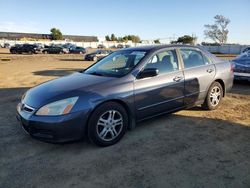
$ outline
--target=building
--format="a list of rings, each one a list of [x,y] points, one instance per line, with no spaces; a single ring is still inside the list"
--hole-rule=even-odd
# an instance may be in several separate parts
[[[38,41],[41,40],[51,40],[51,36],[50,34],[46,34],[30,33],[24,33],[6,32],[0,32],[0,39],[15,40],[21,40],[25,39],[30,40],[34,40]],[[66,40],[71,40],[75,42],[98,42],[98,37],[94,36],[87,36],[69,35],[63,35],[63,38]]]

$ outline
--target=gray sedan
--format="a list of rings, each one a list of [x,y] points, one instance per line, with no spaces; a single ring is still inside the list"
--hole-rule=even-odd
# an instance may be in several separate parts
[[[120,140],[128,129],[133,129],[137,122],[162,114],[169,113],[201,104],[204,109],[213,110],[217,108],[220,104],[222,99],[231,88],[233,83],[233,68],[230,62],[220,60],[213,55],[197,47],[176,45],[170,46],[160,46],[150,46],[124,49],[115,52],[102,59],[88,68],[87,70],[41,84],[27,91],[23,96],[21,101],[17,107],[17,118],[26,132],[35,138],[51,142],[62,142],[74,140],[87,136],[94,143],[101,146],[108,146],[114,144]]]

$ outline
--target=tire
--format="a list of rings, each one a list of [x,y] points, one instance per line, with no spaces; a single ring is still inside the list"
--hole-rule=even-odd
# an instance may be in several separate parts
[[[91,116],[89,120],[88,127],[88,136],[90,140],[90,141],[99,146],[103,146],[103,147],[112,145],[116,143],[121,140],[121,139],[124,135],[127,129],[128,125],[128,115],[125,109],[119,104],[115,102],[108,102],[101,105],[95,109]]]
[[[223,90],[223,89],[220,83],[218,82],[213,82],[209,89],[205,100],[203,104],[202,103],[202,108],[206,110],[214,110],[218,108],[222,100],[224,91]]]
[[[93,57],[93,61],[97,62],[96,61],[99,59],[97,57]]]

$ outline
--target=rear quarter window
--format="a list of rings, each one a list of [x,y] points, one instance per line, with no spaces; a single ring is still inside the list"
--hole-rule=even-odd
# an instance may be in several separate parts
[[[205,65],[204,59],[202,53],[199,51],[191,49],[181,49],[180,51],[181,53],[184,65],[185,68],[189,68],[196,67],[200,66]]]

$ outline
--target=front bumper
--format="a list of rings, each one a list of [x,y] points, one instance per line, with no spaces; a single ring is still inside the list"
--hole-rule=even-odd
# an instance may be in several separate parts
[[[37,116],[33,114],[23,111],[17,111],[16,117],[22,127],[25,131],[27,133],[34,138],[39,139],[45,141],[52,142],[56,143],[65,142],[76,140],[83,138],[85,134],[85,129],[87,122],[87,118],[86,113],[82,111],[68,114],[60,116]]]

